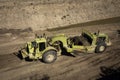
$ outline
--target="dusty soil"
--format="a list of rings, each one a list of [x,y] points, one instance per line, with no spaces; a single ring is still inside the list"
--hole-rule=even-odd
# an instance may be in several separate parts
[[[63,27],[67,25],[76,24],[91,21],[103,19],[110,18],[119,17],[120,15],[120,0],[0,0],[0,28],[15,29],[23,29],[31,27],[34,30],[44,30],[59,27]]]
[[[103,67],[108,67],[115,68],[115,69],[120,67],[120,36],[119,32],[120,28],[120,23],[114,23],[112,24],[93,25],[87,26],[73,27],[69,28],[52,30],[44,31],[28,32],[30,31],[21,31],[20,34],[15,34],[14,31],[8,33],[4,33],[0,34],[0,76],[1,80],[98,80],[103,76],[100,76],[102,66]],[[45,32],[48,36],[55,34],[64,33],[67,35],[79,35],[82,29],[86,29],[92,31],[90,32],[95,32],[98,30],[105,33],[109,35],[112,42],[112,46],[107,48],[107,49],[104,53],[100,54],[94,54],[96,53],[90,54],[84,54],[80,53],[80,56],[74,57],[65,55],[58,57],[58,58],[55,63],[50,64],[46,64],[40,61],[41,60],[35,61],[26,61],[22,60],[15,55],[15,53],[18,53],[18,50],[23,46],[25,42],[34,39],[34,33],[41,34]]]

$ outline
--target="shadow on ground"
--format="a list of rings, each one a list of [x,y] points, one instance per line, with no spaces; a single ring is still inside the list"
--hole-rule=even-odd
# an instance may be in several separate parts
[[[12,53],[21,60],[23,59],[21,53],[21,51],[16,52]]]
[[[17,52],[12,53],[21,60],[23,60],[23,58],[20,50]],[[26,61],[30,62],[34,60],[30,59],[28,58],[30,57],[26,57],[25,60]]]
[[[30,76],[30,80],[50,80],[50,77],[46,74],[41,77],[39,76],[41,75],[35,74],[34,76]]]
[[[99,74],[100,76],[100,78],[98,79],[95,80],[120,80],[120,67],[116,69],[112,68],[104,67],[100,67],[101,73]]]
[[[62,52],[60,53],[64,56],[68,56],[75,57],[75,56],[68,52],[67,52],[65,48],[61,47]]]

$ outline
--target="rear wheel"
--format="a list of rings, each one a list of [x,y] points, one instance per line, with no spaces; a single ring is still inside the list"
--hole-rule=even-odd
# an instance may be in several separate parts
[[[55,61],[57,58],[57,52],[53,50],[50,50],[44,53],[42,58],[43,62],[47,63],[51,63]]]
[[[106,44],[104,42],[100,42],[96,47],[95,52],[97,53],[101,53],[105,51],[106,49]]]

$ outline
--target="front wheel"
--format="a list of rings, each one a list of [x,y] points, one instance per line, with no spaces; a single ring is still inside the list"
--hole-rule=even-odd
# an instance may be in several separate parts
[[[106,49],[106,44],[104,42],[100,42],[96,47],[95,52],[97,53],[101,53],[105,51]]]
[[[57,58],[57,52],[53,50],[48,50],[50,51],[47,51],[44,53],[42,58],[43,62],[47,63],[51,63],[55,61]]]

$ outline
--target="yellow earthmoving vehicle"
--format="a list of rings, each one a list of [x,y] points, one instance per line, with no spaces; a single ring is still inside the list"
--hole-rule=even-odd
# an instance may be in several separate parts
[[[80,36],[68,37],[63,34],[52,36],[54,37],[49,37],[49,38],[45,36],[39,37],[38,37],[34,40],[30,42],[27,42],[26,46],[23,49],[22,47],[21,53],[22,57],[26,59],[26,58],[33,59],[41,59],[46,63],[51,63],[53,62],[58,58],[56,57],[62,54],[63,47],[65,49],[67,53],[72,55],[75,56],[77,55],[75,54],[84,53],[101,53],[105,51],[107,47],[111,45],[111,42],[108,36],[108,35],[101,33],[97,32],[99,33],[90,33],[89,31],[85,31],[85,29],[81,34]],[[64,52],[63,54],[65,54]]]

